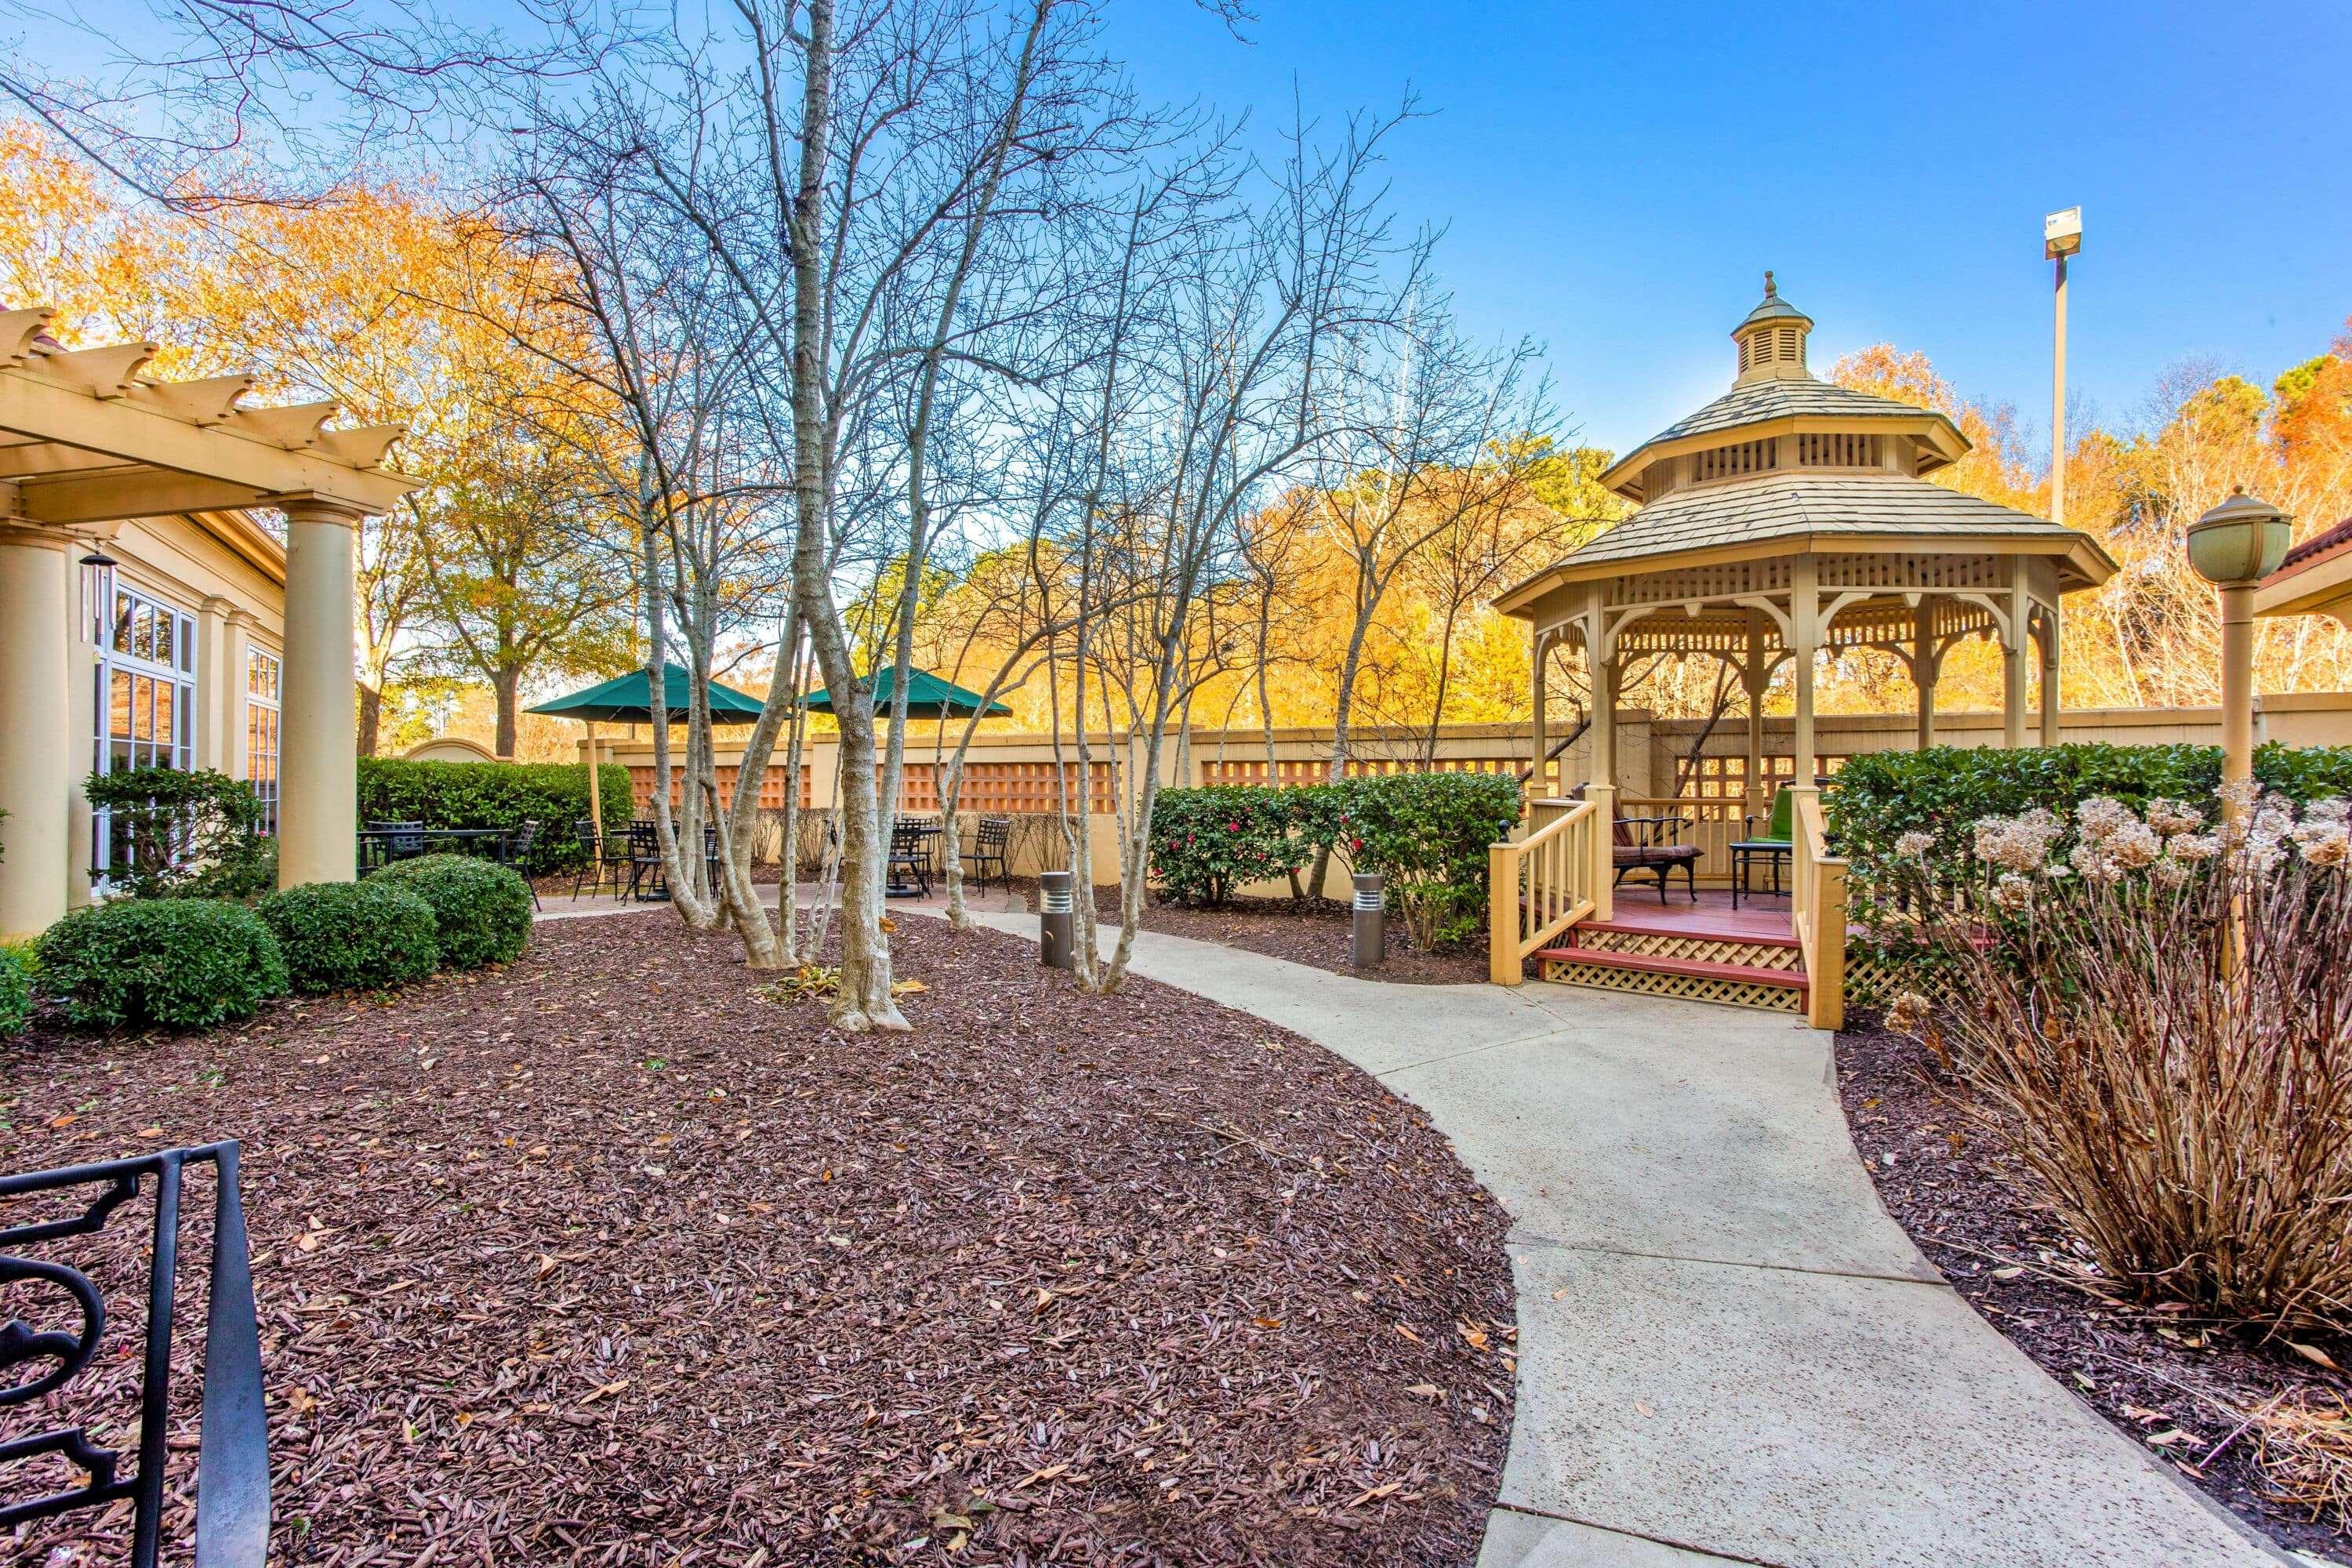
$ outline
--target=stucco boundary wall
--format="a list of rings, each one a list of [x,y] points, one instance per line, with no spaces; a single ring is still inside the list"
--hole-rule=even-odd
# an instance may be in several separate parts
[[[1328,729],[1281,729],[1268,738],[1259,730],[1193,731],[1164,742],[1159,764],[1163,785],[1317,782],[1327,775],[1333,736]],[[1442,725],[1433,742],[1427,729],[1359,729],[1351,736],[1351,773],[1434,771],[1517,773],[1529,764],[1532,741],[1529,724]],[[1052,736],[992,733],[984,726],[967,753],[964,813],[1029,816],[1052,811],[1057,754]],[[2061,741],[2125,744],[2221,743],[2219,707],[2069,710],[2062,715]],[[1698,721],[1658,719],[1643,709],[1619,713],[1619,787],[1625,796],[1664,798],[1674,795],[1676,772],[1704,726]],[[2255,739],[2295,745],[2352,745],[2352,691],[2266,696],[2260,701]],[[1130,781],[1147,755],[1141,742],[1098,732],[1087,738],[1095,772],[1087,833],[1097,883],[1117,881],[1117,827],[1110,805],[1114,759],[1120,778]],[[1907,713],[1820,716],[1817,744],[1825,760],[1912,747],[1916,718]],[[939,811],[938,780],[961,727],[951,726],[943,750],[935,725],[916,722],[908,727],[902,807],[913,816]],[[801,799],[814,810],[828,808],[835,792],[836,746],[819,737],[804,746]],[[2000,744],[2002,716],[1989,711],[1938,713],[1937,741],[1954,746]],[[1531,795],[1555,795],[1590,777],[1590,740],[1580,739],[1527,785]],[[602,760],[630,767],[640,805],[651,800],[652,742],[640,736],[598,741]],[[1059,857],[1048,834],[1029,830],[1015,835],[1013,873],[1032,876]],[[1717,726],[1700,748],[1701,758],[1743,759],[1747,726],[1736,717]],[[1793,745],[1793,720],[1768,715],[1764,727],[1766,756],[1787,756]],[[781,810],[787,781],[781,760],[771,763],[761,804]],[[722,786],[730,786],[740,751],[722,744],[719,756]],[[1064,778],[1077,778],[1075,740],[1065,736],[1060,753]],[[1335,869],[1327,895],[1345,894],[1344,877]],[[1277,883],[1243,890],[1268,895],[1286,890]]]

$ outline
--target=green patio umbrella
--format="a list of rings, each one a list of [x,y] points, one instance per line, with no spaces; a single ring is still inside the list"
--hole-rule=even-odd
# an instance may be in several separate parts
[[[1002,701],[988,702],[983,711],[982,696],[929,672],[918,669],[910,672],[907,715],[910,719],[940,720],[979,713],[984,716],[1012,716],[1013,710]],[[895,666],[882,670],[873,678],[873,702],[877,716],[887,712],[895,691]],[[811,712],[833,712],[826,691],[819,690],[805,700],[804,707]]]
[[[527,710],[530,713],[596,722],[648,723],[656,721],[649,702],[646,672],[642,668]],[[711,721],[717,725],[748,725],[757,722],[763,710],[760,700],[713,681],[709,688]],[[673,723],[686,722],[690,703],[690,676],[682,667],[664,665],[667,718]]]
[[[600,846],[604,837],[594,727],[597,723],[655,723],[646,672],[641,668],[593,687],[527,709],[530,713],[586,721],[590,768],[588,791],[592,828]],[[713,681],[709,686],[710,721],[715,725],[747,725],[758,722],[763,705],[755,699]],[[664,664],[665,717],[674,724],[687,721],[690,706],[690,673],[674,664]]]

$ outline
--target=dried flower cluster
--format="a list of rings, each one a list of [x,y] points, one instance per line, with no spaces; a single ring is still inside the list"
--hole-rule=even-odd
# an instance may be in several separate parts
[[[2200,1302],[2219,1315],[2273,1324],[2352,1328],[2352,815],[2341,798],[2302,805],[2247,786],[2210,805],[2158,798],[2138,811],[2109,796],[2084,799],[2068,817],[2042,808],[1974,823],[1971,856],[1938,861],[1932,844],[1903,843],[1888,871],[1908,905],[1906,935],[1969,1003],[1942,1014],[1915,993],[1895,999],[1888,1024],[1927,1039],[1977,1090],[1977,1104],[2026,1173],[2033,1198],[2059,1215],[2119,1289]]]

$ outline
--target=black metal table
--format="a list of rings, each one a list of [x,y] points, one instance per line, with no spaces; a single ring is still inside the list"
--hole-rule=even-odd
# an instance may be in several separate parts
[[[363,829],[357,834],[359,863],[364,869],[393,863],[392,846],[394,841],[418,842],[424,846],[419,854],[451,852],[479,855],[485,852],[479,846],[489,843],[488,854],[495,855],[513,830],[498,828],[379,829]]]
[[[929,871],[935,873],[939,870],[938,847],[942,838],[943,827],[938,819],[900,818],[893,823],[893,834],[907,833],[918,840]],[[885,887],[886,898],[916,898],[925,896],[926,889],[906,883],[898,878],[894,862]]]
[[[1738,909],[1742,892],[1749,892],[1749,870],[1759,859],[1769,867],[1771,880],[1770,893],[1778,897],[1786,891],[1782,884],[1781,867],[1792,861],[1793,843],[1790,840],[1736,840],[1729,845],[1732,865],[1732,908]]]

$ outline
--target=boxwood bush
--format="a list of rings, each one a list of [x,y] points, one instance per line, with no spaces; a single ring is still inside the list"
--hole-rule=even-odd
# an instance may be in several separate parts
[[[432,910],[442,967],[458,970],[515,960],[527,945],[532,918],[531,889],[517,872],[482,859],[441,853],[402,861],[371,873],[368,882],[398,887],[417,893]]]
[[[573,868],[581,858],[574,824],[590,816],[585,765],[437,762],[362,758],[358,766],[358,812],[361,821],[420,822],[428,827],[514,829],[532,816],[542,821],[541,832],[523,869],[534,877]],[[598,769],[604,820],[608,824],[625,824],[635,812],[627,767],[608,763]]]
[[[23,1033],[28,1025],[32,1011],[34,966],[29,946],[0,943],[0,1039]]]
[[[263,1002],[286,993],[289,976],[278,942],[268,926],[251,909],[222,900],[130,900],[75,910],[37,939],[36,956],[40,990],[63,1003],[68,1022],[79,1027],[102,1028],[159,1025],[178,1028],[200,1028],[250,1016]]]
[[[1351,870],[1384,874],[1390,900],[1423,948],[1467,940],[1481,931],[1486,909],[1488,849],[1521,819],[1521,795],[1517,782],[1507,774],[1402,773],[1297,786],[1217,786],[1161,792],[1154,809],[1151,837],[1153,874],[1168,895],[1184,901],[1220,902],[1241,882],[1280,878],[1325,848]]]
[[[261,900],[256,910],[278,941],[293,991],[317,993],[348,989],[390,990],[430,976],[441,963],[435,909],[417,893],[393,881],[306,884],[277,892]]]

